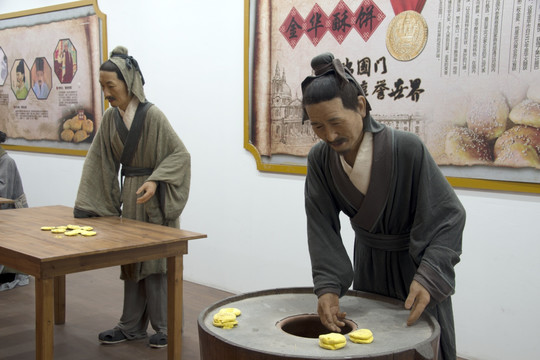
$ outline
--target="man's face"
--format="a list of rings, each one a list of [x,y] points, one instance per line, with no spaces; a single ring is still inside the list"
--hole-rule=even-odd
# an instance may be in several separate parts
[[[311,122],[312,127],[316,135],[331,146],[335,151],[344,156],[351,152],[355,158],[363,137],[363,118],[366,114],[366,105],[365,98],[359,96],[359,106],[356,111],[344,108],[341,98],[337,97],[331,100],[305,106],[305,108]]]
[[[37,80],[40,86],[43,82],[44,76],[44,72],[40,70],[36,72],[37,78]]]
[[[100,77],[99,81],[104,94],[105,99],[109,101],[110,105],[114,107],[118,107],[124,111],[129,103],[131,99],[125,83],[122,80],[118,79],[116,72],[104,71],[100,71]]]

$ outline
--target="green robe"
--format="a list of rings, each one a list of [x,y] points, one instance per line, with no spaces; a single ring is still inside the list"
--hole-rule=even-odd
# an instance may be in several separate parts
[[[28,89],[24,84],[21,88],[17,89],[16,88],[15,94],[17,99],[21,100],[26,99],[29,90]]]
[[[455,359],[456,355],[453,315],[450,296],[454,293],[455,285],[454,265],[458,263],[461,252],[462,234],[465,222],[465,211],[458,198],[423,144],[416,135],[385,127],[373,133],[373,161],[369,186],[366,194],[362,194],[351,182],[342,167],[338,154],[324,142],[315,145],[308,156],[308,169],[305,188],[305,203],[308,227],[308,238],[315,292],[319,296],[330,291],[342,296],[352,284],[354,289],[383,295],[403,300],[407,297],[412,279],[416,280],[426,288],[431,296],[431,302],[426,311],[433,315],[441,325],[441,360]],[[339,213],[343,211],[351,220],[351,224],[355,232],[354,265],[350,260],[341,238]]]
[[[147,111],[141,136],[133,157],[129,166],[154,169],[150,175],[125,177],[123,187],[119,181],[120,160],[124,146],[116,129],[115,117],[120,116],[118,108],[109,108],[104,114],[102,122],[89,150],[84,164],[75,206],[75,216],[121,216],[132,219],[179,228],[179,217],[187,202],[189,193],[191,169],[190,155],[163,113],[154,104]],[[167,273],[166,259],[159,259],[121,266],[121,279],[138,281],[153,273]],[[155,181],[164,194],[156,194],[144,204],[136,204],[136,191],[146,181]],[[160,205],[160,198],[165,199]]]

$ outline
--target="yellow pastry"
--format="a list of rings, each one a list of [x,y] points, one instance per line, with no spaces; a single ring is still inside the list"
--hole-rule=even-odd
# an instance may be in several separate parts
[[[70,142],[73,140],[75,133],[70,129],[66,129],[61,132],[60,136],[63,141]]]
[[[92,120],[86,119],[87,120],[83,120],[82,129],[83,130],[87,133],[90,134],[93,132],[93,124]]]
[[[50,230],[52,231],[50,232],[55,233],[65,233],[66,229],[61,227],[56,227]]]
[[[71,119],[66,120],[63,124],[63,128],[64,130],[68,130],[71,129]]]
[[[79,116],[77,115],[75,115],[71,120],[69,125],[71,130],[77,131],[81,129],[83,124],[83,121],[77,117]]]
[[[373,342],[373,333],[368,329],[359,329],[349,333],[349,338],[352,342],[357,343],[368,344],[372,342]]]
[[[234,313],[230,312],[222,312],[220,311],[213,316],[213,325],[217,327],[220,327],[224,329],[230,329],[237,325],[238,321],[236,320],[236,316]]]
[[[81,225],[80,230],[86,231],[90,231],[93,230],[93,227],[89,226],[82,226]]]
[[[506,130],[508,117],[510,112],[506,100],[502,94],[498,92],[494,93],[488,93],[479,95],[474,99],[471,102],[469,110],[467,114],[467,127],[478,135],[483,137],[487,140],[493,140],[497,138]]]
[[[236,316],[240,316],[241,315],[241,311],[239,309],[235,308],[223,308],[219,310],[219,313],[232,313],[236,315]]]
[[[73,230],[79,229],[80,227],[81,226],[77,225],[68,224],[67,227],[68,229]]]
[[[73,139],[73,142],[78,143],[83,141],[90,136],[88,134],[86,131],[82,130],[77,130],[79,131],[75,132]]]
[[[97,232],[93,231],[83,231],[85,230],[78,232],[83,236],[93,236],[97,234]]]
[[[445,153],[452,165],[479,165],[489,163],[493,160],[492,148],[486,138],[467,128],[455,127],[447,133],[444,146],[445,146]]]
[[[54,226],[43,226],[42,225],[41,230],[45,231],[49,231],[55,228]]]
[[[329,334],[325,334],[319,335],[319,346],[325,349],[331,350],[335,350],[343,348],[346,345],[347,341],[344,335],[337,333],[327,333]]]
[[[74,236],[79,234],[81,232],[77,229],[73,230],[69,230],[64,232],[66,233],[63,233],[67,236]]]
[[[509,117],[512,122],[516,124],[533,126],[536,127],[540,127],[540,103],[529,99],[526,99],[514,107],[510,112]]]

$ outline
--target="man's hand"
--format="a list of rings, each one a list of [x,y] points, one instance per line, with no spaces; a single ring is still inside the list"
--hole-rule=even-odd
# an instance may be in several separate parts
[[[405,302],[405,309],[411,310],[407,323],[408,326],[413,325],[419,318],[430,301],[430,295],[428,291],[419,283],[417,281],[413,280],[411,284],[409,294]]]
[[[138,204],[142,204],[148,201],[155,193],[157,186],[156,182],[152,181],[147,181],[137,190],[136,195],[144,194],[142,196],[138,197],[136,203]]]
[[[319,297],[318,302],[318,313],[321,321],[324,326],[330,330],[334,332],[341,332],[340,327],[346,326],[342,319],[346,318],[346,313],[339,311],[339,298],[337,294],[331,293],[327,293]]]

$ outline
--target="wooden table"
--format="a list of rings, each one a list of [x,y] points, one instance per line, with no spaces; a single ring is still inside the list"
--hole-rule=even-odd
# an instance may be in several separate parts
[[[46,206],[29,208],[4,210],[0,211],[0,263],[35,277],[36,341],[36,359],[43,360],[53,359],[54,324],[65,324],[65,275],[72,273],[160,258],[167,258],[168,276],[168,360],[181,359],[183,255],[187,253],[187,242],[194,239],[205,238],[205,234],[116,217],[106,217],[74,219],[72,208],[63,206]],[[87,225],[93,227],[97,234],[90,237],[62,235],[40,230],[42,226],[58,226],[67,224]]]

